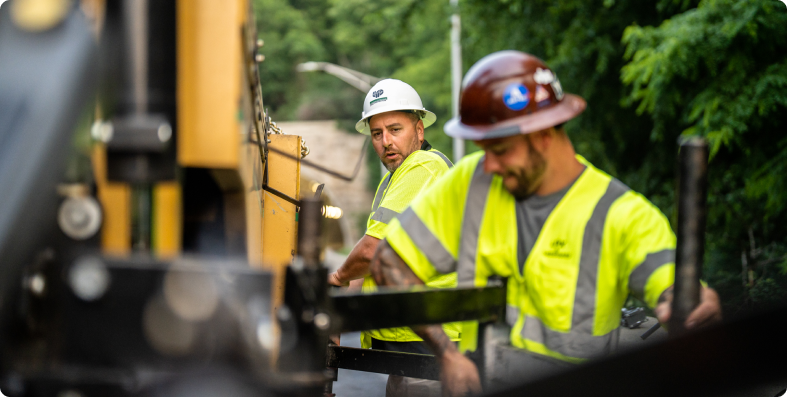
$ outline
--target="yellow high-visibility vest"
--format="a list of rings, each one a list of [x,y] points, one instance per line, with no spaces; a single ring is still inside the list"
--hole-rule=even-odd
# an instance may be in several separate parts
[[[453,165],[445,155],[427,145],[408,156],[394,173],[387,173],[378,186],[373,203],[372,210],[367,222],[367,229],[366,234],[379,239],[383,238],[389,223],[405,209],[410,204],[412,200],[432,185],[450,169]],[[362,347],[371,348],[371,338],[387,341],[401,342],[422,341],[409,327],[381,329],[382,330],[363,331],[361,337]],[[425,284],[430,287],[441,288],[452,288],[456,286],[456,273],[437,275],[427,280]],[[454,340],[458,340],[461,326],[457,323],[444,325],[444,331]],[[364,280],[363,287],[364,292],[376,291],[376,285],[371,277],[367,276]],[[386,308],[380,308],[383,312]]]
[[[661,293],[673,283],[676,239],[665,216],[645,198],[577,156],[586,167],[548,216],[525,260],[518,259],[519,234],[514,197],[504,188],[501,177],[483,173],[483,152],[466,157],[425,193],[417,198],[389,227],[386,240],[420,278],[425,279],[456,271],[459,285],[486,285],[488,278],[494,275],[508,277],[508,317],[512,326],[511,343],[517,347],[570,362],[578,362],[610,353],[616,346],[622,306],[630,292],[654,308]],[[461,348],[475,350],[477,323],[463,323]]]

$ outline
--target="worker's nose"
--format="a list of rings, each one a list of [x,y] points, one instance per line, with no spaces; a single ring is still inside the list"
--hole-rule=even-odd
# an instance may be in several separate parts
[[[382,134],[382,139],[383,147],[387,149],[393,142],[392,141],[392,136],[387,131],[383,131]]]

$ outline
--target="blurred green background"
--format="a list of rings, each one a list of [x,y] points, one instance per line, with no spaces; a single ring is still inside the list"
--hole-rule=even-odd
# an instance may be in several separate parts
[[[541,57],[558,73],[565,91],[581,95],[589,102],[586,112],[565,126],[578,152],[652,201],[675,223],[675,206],[677,139],[680,135],[700,135],[710,140],[711,152],[704,278],[721,293],[726,315],[787,303],[787,110],[787,8],[778,0],[663,0],[652,2],[609,0],[459,0],[464,71],[483,56],[501,49],[517,49]],[[451,113],[450,16],[453,12],[447,0],[254,0],[257,24],[267,60],[261,65],[264,101],[276,120],[336,119],[349,134],[360,115],[364,94],[334,77],[321,73],[297,73],[294,66],[305,61],[327,61],[379,77],[394,77],[410,83],[420,94],[426,107],[436,113],[439,121],[427,131],[426,138],[441,151],[452,157],[451,140],[441,130]],[[467,152],[478,149],[468,142]]]

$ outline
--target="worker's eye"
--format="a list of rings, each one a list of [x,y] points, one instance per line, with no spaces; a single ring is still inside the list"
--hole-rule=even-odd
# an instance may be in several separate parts
[[[501,156],[505,154],[507,152],[507,148],[503,147],[501,148],[494,148],[490,150],[491,153],[497,156]]]
[[[382,135],[382,133],[378,131],[376,132],[372,132],[372,134],[371,134],[373,139],[379,139]]]

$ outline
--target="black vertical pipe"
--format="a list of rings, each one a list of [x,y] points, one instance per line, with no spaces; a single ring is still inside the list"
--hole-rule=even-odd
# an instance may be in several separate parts
[[[690,313],[698,306],[700,298],[700,280],[703,262],[705,230],[707,183],[708,147],[706,141],[699,137],[691,137],[680,142],[679,169],[678,215],[675,280],[672,307],[672,313],[669,323],[670,335],[682,335],[686,330],[684,324]]]
[[[308,268],[317,269],[320,265],[320,238],[322,215],[322,204],[320,200],[315,198],[304,198],[301,202],[298,223],[298,254],[303,260],[304,265]]]

